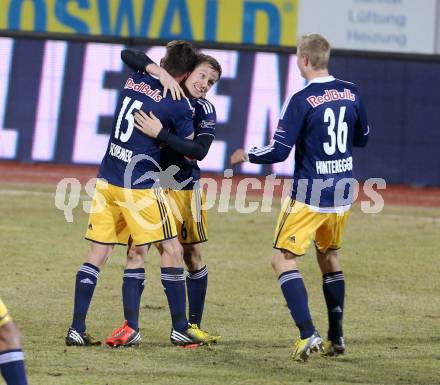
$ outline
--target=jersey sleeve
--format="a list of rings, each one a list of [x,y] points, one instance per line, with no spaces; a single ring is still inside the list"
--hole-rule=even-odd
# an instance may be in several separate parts
[[[214,106],[208,100],[204,99],[197,99],[195,106],[196,111],[194,123],[195,127],[196,127],[197,137],[202,136],[210,136],[215,139],[216,114]]]
[[[187,98],[183,98],[180,102],[176,102],[176,106],[174,109],[174,113],[171,117],[171,121],[175,130],[177,136],[184,138],[188,137],[194,133],[194,124],[193,120],[194,114],[194,110]]]
[[[282,109],[278,125],[270,145],[259,148],[253,148],[248,153],[250,163],[266,164],[270,164],[284,161],[289,155],[291,150],[294,146],[301,130],[305,119],[305,114],[297,100],[293,96],[286,101]]]
[[[353,146],[358,147],[365,147],[368,141],[370,130],[364,105],[360,97],[359,96],[358,111],[358,118],[354,129],[353,142]]]
[[[273,137],[273,141],[285,146],[291,148],[295,145],[296,141],[305,121],[305,113],[302,108],[300,103],[294,96],[285,102],[281,112],[280,117],[277,128]]]
[[[134,71],[145,71],[145,67],[150,64],[154,64],[154,61],[149,58],[144,52],[129,49],[125,49],[121,51],[121,58],[124,63]]]
[[[158,140],[175,151],[180,154],[199,161],[203,160],[207,154],[212,143],[213,137],[209,135],[204,135],[195,137],[194,140],[187,139],[179,137],[173,134],[168,131],[162,129],[157,137]]]
[[[254,148],[248,151],[249,162],[259,164],[271,164],[281,162],[285,160],[289,155],[291,148],[282,145],[278,142],[274,142],[269,145],[259,148]]]

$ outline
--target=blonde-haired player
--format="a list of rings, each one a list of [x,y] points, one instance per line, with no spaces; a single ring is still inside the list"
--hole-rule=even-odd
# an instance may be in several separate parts
[[[330,43],[320,34],[301,36],[298,42],[297,64],[302,75],[308,83],[302,90],[289,96],[284,104],[276,132],[270,145],[245,152],[241,149],[235,151],[231,157],[232,165],[245,161],[261,164],[269,164],[284,161],[295,146],[295,168],[291,197],[284,202],[277,224],[273,246],[275,251],[272,257],[272,264],[291,314],[300,332],[300,337],[294,344],[293,360],[306,361],[312,351],[323,349],[325,355],[343,354],[345,347],[342,330],[345,284],[337,250],[341,247],[343,235],[353,197],[353,161],[352,146],[366,146],[369,131],[365,111],[355,84],[337,79],[328,74],[328,65],[330,54]],[[318,263],[323,275],[323,289],[328,311],[329,324],[328,339],[324,344],[312,321],[308,305],[307,292],[297,265],[297,258],[303,255],[314,239]]]

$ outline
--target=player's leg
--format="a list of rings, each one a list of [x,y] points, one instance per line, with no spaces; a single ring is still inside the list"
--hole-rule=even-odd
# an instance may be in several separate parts
[[[115,329],[112,333],[110,337],[105,340],[106,344],[112,347],[125,346],[131,346],[138,345],[141,341],[141,337],[139,329],[139,313],[141,296],[144,288],[145,274],[144,263],[149,247],[148,245],[144,246],[136,246],[132,244],[130,239],[127,251],[127,259],[123,277],[122,292],[122,298],[125,321],[122,326]]]
[[[202,340],[207,344],[216,343],[221,337],[218,335],[213,335],[201,329],[201,322],[203,314],[208,283],[208,270],[202,256],[202,248],[200,243],[189,245],[183,245],[183,256],[187,269],[186,281],[189,310],[189,320],[190,326],[197,335]]]
[[[324,354],[329,356],[343,354],[345,350],[345,345],[343,337],[343,318],[345,291],[345,284],[344,275],[341,267],[337,250],[332,250],[322,253],[317,248],[317,260],[323,276],[323,292],[327,308],[329,325],[327,335],[327,340],[324,345]]]
[[[345,291],[345,280],[340,261],[338,249],[341,246],[343,234],[348,217],[348,212],[342,215],[331,214],[326,222],[317,230],[316,237],[316,247],[317,261],[323,276],[323,292],[327,308],[329,328],[328,326],[327,340],[324,344],[324,350],[323,354],[330,356],[343,354],[345,350],[345,345],[343,335],[343,318]]]
[[[194,347],[205,342],[198,337],[196,332],[192,329],[186,317],[186,292],[185,277],[183,265],[183,249],[177,238],[174,238],[161,242],[161,281],[168,301],[172,323],[171,335],[170,336],[171,343],[177,346],[188,347]]]
[[[141,297],[145,286],[145,271],[144,262],[150,245],[140,247],[132,246],[127,250],[127,260],[124,273],[122,292],[124,311],[124,317],[130,327],[136,330],[139,330],[139,313]]]
[[[88,256],[86,260],[80,267],[76,274],[74,298],[74,304],[72,322],[66,337],[66,345],[71,346],[86,346],[99,345],[100,341],[94,341],[92,337],[86,332],[86,319],[101,269],[110,255],[113,249],[113,245],[105,245],[92,242]]]
[[[201,243],[207,241],[207,225],[206,210],[202,210],[204,201],[203,191],[195,187],[193,190],[175,190],[169,189],[166,195],[175,219],[179,240],[183,247],[184,252],[183,256],[188,272],[186,280],[187,292],[189,307],[189,320],[190,324],[200,327],[204,306],[208,281],[208,270],[202,259],[201,247]]]
[[[295,323],[299,330],[300,337],[295,344],[293,356],[295,360],[305,361],[312,351],[317,351],[322,346],[322,341],[313,323],[308,304],[308,294],[302,277],[297,264],[297,256],[285,250],[276,250],[273,254],[271,264],[277,276],[282,292],[291,315]]]
[[[300,332],[300,338],[295,342],[293,360],[305,361],[312,352],[322,348],[322,341],[313,323],[308,304],[308,296],[297,262],[298,256],[304,255],[311,242],[317,228],[323,220],[319,213],[311,212],[304,204],[287,199],[284,203],[279,217],[275,234],[274,245],[275,250],[272,257],[272,266],[277,276],[284,297],[293,319]]]
[[[188,322],[186,316],[186,290],[183,263],[183,250],[177,238],[177,230],[171,210],[162,189],[158,189],[136,190],[128,191],[131,196],[132,204],[128,207],[122,208],[123,214],[128,226],[135,245],[139,246],[159,243],[161,251],[161,280],[168,300],[172,321],[172,336],[176,334],[179,345],[187,345],[193,341],[184,335],[188,328]],[[124,191],[120,200],[123,201],[128,192]]]
[[[201,246],[200,244],[195,244],[187,245],[183,245],[183,256],[188,272],[186,279],[187,290],[189,310],[189,322],[200,327],[202,317],[203,313],[207,288],[208,282],[208,270],[202,259]]]
[[[172,343],[184,345],[191,341],[187,338],[186,334],[188,327],[188,321],[186,317],[186,292],[185,277],[183,265],[183,249],[177,238],[174,238],[161,242],[161,281],[168,301],[172,324],[171,339]]]
[[[204,198],[203,192],[197,188],[190,190],[176,190],[168,189],[166,193],[167,200],[173,213],[177,229],[179,242],[182,244],[184,252],[183,256],[187,269],[186,284],[189,309],[189,319],[191,331],[199,337],[204,343],[209,344],[217,341],[221,336],[214,336],[200,329],[200,325],[204,308],[208,281],[208,270],[202,258],[201,247],[201,243],[207,242],[207,221],[206,210],[203,210]]]
[[[98,280],[101,269],[110,255],[113,249],[113,245],[104,245],[93,242],[92,241],[88,257],[76,273],[73,315],[71,327],[73,329],[80,334],[85,333],[86,329],[86,318],[88,311]]]
[[[86,333],[86,318],[98,279],[100,271],[110,255],[115,244],[120,242],[117,230],[125,226],[122,215],[116,203],[115,205],[113,194],[116,187],[99,180],[96,183],[95,193],[91,208],[86,235],[86,239],[91,240],[91,245],[89,254],[85,261],[80,267],[76,274],[73,315],[72,323],[67,333],[65,341],[68,346],[89,346],[99,344],[99,341],[94,341],[92,337]]]
[[[179,241],[183,247],[183,256],[188,272],[186,279],[186,284],[188,297],[189,313],[189,322],[193,325],[200,327],[205,301],[207,287],[208,285],[208,270],[202,259],[201,243],[207,241],[207,231],[206,210],[202,210],[204,201],[203,193],[197,188],[190,190],[167,190],[166,197],[173,213],[176,224]]]
[[[18,329],[12,320],[4,304],[0,298],[0,371],[7,385],[27,385],[26,372],[25,373],[24,357],[21,346],[21,335]]]

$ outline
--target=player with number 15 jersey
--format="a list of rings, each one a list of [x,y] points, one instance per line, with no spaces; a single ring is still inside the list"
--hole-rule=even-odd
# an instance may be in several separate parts
[[[133,73],[127,80],[124,87],[121,91],[113,128],[107,149],[100,167],[98,177],[97,190],[106,198],[107,208],[97,213],[91,213],[86,238],[93,241],[108,244],[120,243],[126,244],[130,233],[136,245],[140,245],[158,241],[176,236],[174,220],[168,217],[168,208],[162,190],[158,188],[158,174],[161,170],[159,165],[160,159],[160,148],[156,141],[134,128],[134,119],[133,115],[137,110],[152,111],[161,118],[166,130],[171,130],[181,137],[190,137],[193,133],[193,109],[187,98],[178,101],[172,100],[171,96],[163,97],[163,88],[158,79],[144,73]],[[125,201],[128,190],[136,203],[139,199],[157,200],[160,204],[151,204],[148,210],[141,210],[135,213],[123,206],[110,204],[108,195],[113,193],[118,201]],[[127,172],[129,177],[124,182],[124,176]],[[145,222],[152,225],[145,228]],[[161,221],[165,223],[160,226]]]

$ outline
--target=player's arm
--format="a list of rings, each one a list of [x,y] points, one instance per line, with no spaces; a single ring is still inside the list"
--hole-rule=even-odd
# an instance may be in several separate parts
[[[370,131],[369,127],[366,113],[365,108],[361,99],[359,99],[359,116],[355,126],[353,140],[353,146],[358,147],[365,147],[368,141],[369,133]]]
[[[150,111],[149,116],[142,111],[137,112],[135,115],[135,127],[137,128],[147,135],[160,141],[161,143],[166,145],[180,154],[200,161],[204,159],[208,152],[214,138],[214,134],[201,133],[193,140],[180,137],[164,129],[159,119]]]
[[[266,146],[259,148],[254,148],[248,151],[241,149],[236,150],[231,156],[230,161],[232,166],[246,161],[257,164],[271,164],[284,161],[289,155],[295,143],[303,123],[303,114],[293,98],[286,102],[283,108],[276,132],[273,137],[272,143]]]
[[[144,52],[135,50],[127,49],[121,50],[121,58],[124,63],[134,71],[140,71],[147,72],[147,66],[155,64],[154,61],[149,58]]]
[[[254,148],[248,151],[241,149],[236,150],[231,156],[230,162],[232,166],[244,162],[248,162],[258,164],[271,164],[281,162],[285,160],[289,155],[292,147],[287,147],[282,145],[278,142],[274,142],[269,145],[259,148]]]
[[[178,153],[187,157],[200,161],[204,159],[207,154],[212,143],[214,138],[213,136],[203,135],[202,136],[198,135],[194,140],[184,139],[186,138],[181,138],[167,131],[162,129],[157,137],[160,142],[166,145],[174,150]]]
[[[172,96],[173,100],[181,100],[181,98],[185,96],[184,92],[177,81],[163,68],[159,66],[143,52],[129,49],[125,49],[121,51],[121,58],[124,63],[134,71],[139,71],[146,72],[158,78],[164,88],[163,96],[166,97],[167,91],[169,90]]]

